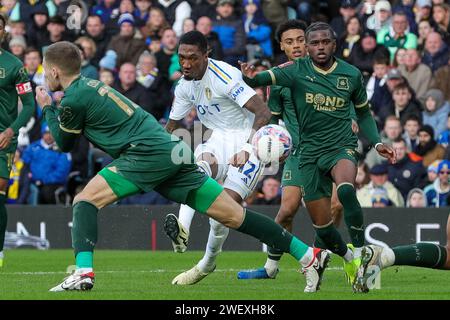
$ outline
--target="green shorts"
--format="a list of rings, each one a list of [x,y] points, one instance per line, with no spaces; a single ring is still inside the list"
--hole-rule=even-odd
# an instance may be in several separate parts
[[[301,186],[299,174],[300,159],[298,155],[292,154],[286,159],[283,170],[282,177],[282,181],[281,183],[283,187],[288,186],[295,186],[299,187]]]
[[[14,157],[17,145],[11,145],[7,148],[3,150],[0,150],[0,178],[4,179],[9,180],[12,167],[14,159]]]
[[[197,198],[191,196],[203,186],[209,177],[199,168],[195,162],[194,156],[188,145],[181,141],[174,143],[164,151],[157,155],[149,155],[150,152],[145,147],[139,146],[129,149],[98,173],[106,180],[108,184],[119,199],[142,192],[148,192],[154,190],[170,200],[180,203],[196,202]],[[175,147],[181,149],[186,153],[185,161],[180,163],[175,163],[172,159],[172,151]],[[217,197],[219,192],[214,184],[206,184],[208,188],[215,196],[213,200]],[[196,209],[205,212],[204,205],[196,204]],[[116,174],[107,168],[115,168]]]
[[[346,159],[350,160],[357,166],[357,153],[352,149],[343,149],[321,155],[315,159],[305,162],[300,162],[299,178],[303,196],[305,201],[311,201],[326,197],[330,199],[332,192],[332,183],[333,183],[330,172],[332,168],[336,165],[339,160]]]

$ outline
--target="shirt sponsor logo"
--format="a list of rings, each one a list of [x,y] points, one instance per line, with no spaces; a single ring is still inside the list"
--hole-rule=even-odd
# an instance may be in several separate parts
[[[23,95],[24,94],[33,92],[32,91],[32,86],[30,82],[26,82],[26,83],[17,84],[16,86],[16,90],[19,95]]]
[[[233,100],[237,100],[235,99],[244,91],[244,87],[242,86],[238,83],[230,90],[229,94]]]
[[[338,77],[337,80],[337,89],[345,90],[349,90],[349,85],[348,78],[344,77]]]
[[[337,97],[334,97],[326,96],[320,93],[316,94],[310,93],[306,93],[305,98],[306,102],[313,105],[316,110],[325,111],[334,111],[338,108],[342,108],[345,104],[345,100],[341,98]]]

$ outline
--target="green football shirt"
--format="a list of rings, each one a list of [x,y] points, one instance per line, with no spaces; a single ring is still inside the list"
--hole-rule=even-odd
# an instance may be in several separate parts
[[[278,86],[270,86],[269,95],[268,106],[272,113],[272,114],[281,116],[282,119],[285,124],[286,128],[290,134],[292,138],[293,150],[297,150],[299,139],[299,128],[297,116],[295,107],[294,103],[292,99],[291,91],[289,88]]]
[[[67,88],[61,102],[61,106],[59,115],[60,121],[60,129],[66,132],[77,134],[84,134],[88,140],[114,158],[118,158],[122,152],[131,146],[147,146],[151,152],[150,156],[165,152],[173,148],[173,142],[179,142],[178,138],[167,133],[154,117],[145,111],[136,104],[110,87],[99,81],[80,76]]]
[[[292,61],[258,74],[252,79],[246,79],[251,86],[277,85],[290,88],[295,106],[297,111],[299,128],[299,151],[303,163],[315,161],[318,156],[341,148],[355,149],[357,145],[357,137],[353,132],[351,126],[352,108],[362,108],[368,105],[367,96],[362,75],[358,69],[338,58],[329,70],[324,71],[315,66],[309,56]]]
[[[9,127],[11,127],[16,134],[15,141],[17,138],[17,134],[20,128],[27,124],[34,111],[35,104],[32,90],[32,86],[29,80],[28,75],[21,61],[16,57],[7,51],[0,49],[0,133]],[[18,118],[18,100],[20,96],[23,107],[22,112]]]

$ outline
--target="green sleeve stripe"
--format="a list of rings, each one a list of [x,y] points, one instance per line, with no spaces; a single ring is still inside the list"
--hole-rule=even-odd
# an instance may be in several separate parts
[[[61,130],[62,130],[66,132],[75,134],[79,134],[83,131],[81,130],[69,129],[65,128],[60,124],[59,126]]]
[[[272,80],[272,85],[276,85],[276,79],[275,75],[272,70],[267,70],[270,75],[270,76]]]
[[[361,108],[367,105],[368,103],[367,99],[364,103],[355,105],[355,108]]]

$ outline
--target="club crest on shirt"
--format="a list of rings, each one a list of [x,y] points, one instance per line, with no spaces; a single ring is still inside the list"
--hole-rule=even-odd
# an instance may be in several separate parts
[[[340,89],[345,90],[349,90],[349,87],[348,78],[344,77],[338,77],[337,82],[337,88]]]
[[[212,94],[212,92],[210,88],[206,87],[205,90],[205,95],[208,100],[211,100]]]
[[[6,74],[5,69],[4,68],[0,68],[0,78],[5,78]]]
[[[290,180],[292,179],[292,175],[291,170],[285,170],[283,178],[285,180]]]

